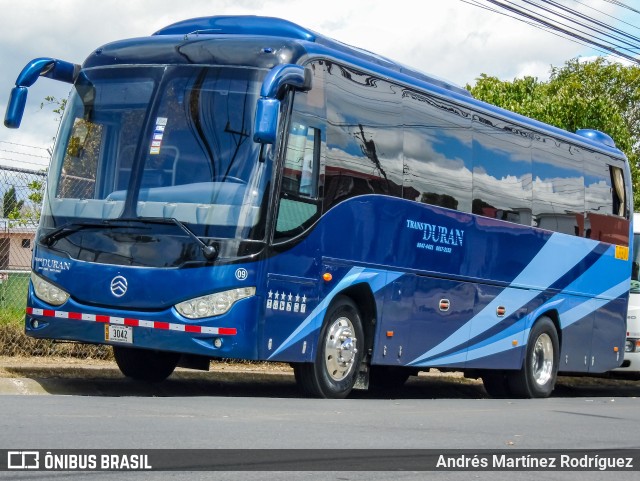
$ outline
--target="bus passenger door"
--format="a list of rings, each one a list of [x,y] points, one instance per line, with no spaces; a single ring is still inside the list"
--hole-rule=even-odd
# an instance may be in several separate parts
[[[279,194],[274,222],[273,243],[267,263],[267,284],[265,294],[265,313],[260,340],[259,351],[261,358],[289,362],[307,362],[313,359],[315,349],[313,323],[310,316],[318,304],[320,276],[320,265],[318,241],[312,228],[320,216],[321,211],[318,186],[322,137],[321,129],[312,125],[313,119],[294,108],[290,123],[281,166]],[[298,97],[305,94],[297,94],[295,103],[304,106]]]

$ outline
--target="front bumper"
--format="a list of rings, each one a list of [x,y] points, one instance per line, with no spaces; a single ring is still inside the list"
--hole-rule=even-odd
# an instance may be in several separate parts
[[[53,309],[37,300],[34,296],[30,296],[25,318],[25,333],[31,337],[75,341],[92,344],[106,344],[200,355],[214,358],[257,359],[257,353],[255,329],[255,309],[258,304],[255,297],[238,301],[229,312],[221,316],[199,320],[195,322],[180,316],[174,308],[154,312],[118,311],[77,304],[71,300],[58,308]],[[129,326],[132,330],[132,344],[109,341],[105,332],[108,325]]]

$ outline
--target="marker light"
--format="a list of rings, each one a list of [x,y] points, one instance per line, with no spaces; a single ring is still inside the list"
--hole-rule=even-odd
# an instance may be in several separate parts
[[[175,305],[176,310],[185,317],[192,319],[197,319],[221,315],[225,313],[239,300],[250,297],[255,295],[256,287],[244,287],[195,298]]]
[[[64,304],[69,299],[69,294],[32,272],[31,275],[31,281],[34,288],[34,291],[37,298],[49,304],[57,306]]]
[[[333,279],[332,274],[327,272],[328,273],[324,273],[323,276],[322,275],[324,281],[329,282]]]

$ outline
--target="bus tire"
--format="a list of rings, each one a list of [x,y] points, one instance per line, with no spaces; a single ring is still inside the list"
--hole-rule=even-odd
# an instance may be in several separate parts
[[[115,360],[120,370],[124,376],[140,381],[153,382],[160,382],[166,379],[174,370],[180,358],[180,353],[148,350],[126,347],[116,346],[112,346]]]
[[[482,371],[481,376],[485,390],[492,398],[503,399],[511,397],[512,393],[509,384],[509,379],[505,371],[493,370]]]
[[[544,398],[549,396],[555,387],[559,363],[559,343],[556,328],[550,318],[543,316],[536,321],[530,332],[522,369],[509,375],[509,386],[514,396],[522,398]]]
[[[320,334],[315,362],[311,363],[297,364],[293,370],[298,384],[306,394],[316,397],[337,399],[347,397],[354,386],[363,355],[364,335],[359,310],[352,300],[345,296],[338,296],[331,304],[326,313]]]

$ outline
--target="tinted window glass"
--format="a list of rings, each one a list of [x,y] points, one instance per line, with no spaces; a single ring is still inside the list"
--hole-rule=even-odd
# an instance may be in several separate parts
[[[628,238],[629,226],[626,218],[624,178],[622,169],[609,165],[610,160],[599,154],[587,153],[585,157],[585,202],[586,210],[584,236],[600,241],[623,245],[628,245]]]
[[[580,149],[558,141],[550,138],[535,141],[533,152],[533,207],[534,225],[541,228],[573,235],[582,235],[585,203],[582,153]]]
[[[348,68],[328,62],[323,65],[326,70],[325,74],[327,118],[327,144],[325,174],[325,210],[352,196],[368,194],[402,195],[402,133],[401,90],[392,84]]]
[[[530,226],[532,222],[531,214],[532,194],[530,136],[525,132],[492,118],[476,116],[473,123],[473,156],[474,160],[473,181],[473,213]]]
[[[315,220],[319,211],[317,199],[317,185],[320,147],[320,131],[315,128],[306,126],[297,119],[294,119],[289,132],[282,181],[281,194],[276,225],[276,238],[290,237],[301,232]]]
[[[585,170],[585,209],[588,220],[591,215],[611,215],[615,212],[613,203],[614,199],[611,174],[609,165],[607,165],[604,158],[600,155],[587,152],[585,156],[585,160],[584,164]]]
[[[325,133],[324,78],[324,69],[313,63],[310,67],[313,74],[312,89],[308,92],[296,92],[293,98],[292,114],[286,139],[278,211],[276,219],[275,239],[284,240],[296,236],[312,225],[320,214],[321,179],[320,172],[320,160],[326,150],[324,140]]]
[[[52,163],[44,208],[44,224],[61,225],[76,219],[112,219],[120,216],[177,220],[190,224],[200,236],[225,238],[263,238],[272,162],[258,162],[260,146],[253,141],[252,131],[256,101],[265,71],[245,68],[188,66],[182,65],[163,67],[126,67],[87,69],[78,79],[68,103]]]
[[[403,198],[467,212],[471,212],[472,169],[471,164],[471,145],[470,114],[462,109],[449,103],[405,89],[403,97],[404,138],[404,169]]]

